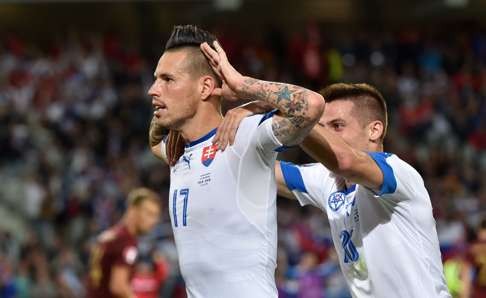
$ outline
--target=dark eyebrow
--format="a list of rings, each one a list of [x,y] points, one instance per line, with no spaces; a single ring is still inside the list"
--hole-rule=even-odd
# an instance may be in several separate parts
[[[333,119],[327,122],[326,125],[330,125],[338,122],[343,122],[343,123],[347,122],[343,119],[341,118],[335,118],[337,119]]]
[[[171,74],[167,73],[160,73],[157,77],[157,73],[155,71],[154,73],[154,78],[160,77],[163,78],[172,78],[175,77]]]

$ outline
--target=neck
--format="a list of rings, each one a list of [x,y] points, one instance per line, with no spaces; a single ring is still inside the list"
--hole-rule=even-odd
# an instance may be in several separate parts
[[[127,212],[123,217],[121,221],[124,226],[125,226],[130,234],[136,236],[137,234],[135,223],[135,219],[133,218],[133,214],[132,214],[129,212]]]
[[[383,150],[383,144],[382,142],[378,142],[374,143],[375,142],[370,142],[369,144],[368,142],[368,147],[366,151],[371,152],[382,152]]]
[[[205,135],[213,129],[217,127],[221,124],[223,118],[221,114],[219,104],[208,103],[204,107],[200,108],[198,112],[190,119],[189,119],[181,126],[180,131],[182,136],[186,142],[191,142],[200,138]]]

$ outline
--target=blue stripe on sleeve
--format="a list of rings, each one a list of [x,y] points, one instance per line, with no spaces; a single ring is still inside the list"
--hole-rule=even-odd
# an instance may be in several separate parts
[[[302,192],[307,193],[307,192],[302,176],[298,167],[291,163],[280,161],[280,165],[284,178],[286,184],[290,191],[295,190]]]
[[[272,117],[278,112],[278,109],[275,109],[265,114],[261,119],[258,125],[260,125],[266,120]]]
[[[395,192],[397,187],[397,182],[392,167],[388,164],[386,160],[392,154],[383,152],[368,152],[369,156],[374,160],[381,170],[383,174],[383,183],[380,189],[379,195],[390,194]]]
[[[274,150],[274,151],[279,153],[282,152],[286,151],[287,150],[292,147],[294,146],[289,146],[283,145],[275,149]]]

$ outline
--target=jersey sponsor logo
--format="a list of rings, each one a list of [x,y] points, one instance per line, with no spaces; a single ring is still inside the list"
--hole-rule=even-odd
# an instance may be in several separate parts
[[[190,162],[191,164],[192,157],[192,153],[188,155],[184,155],[182,156],[182,160],[187,166],[189,170],[191,167]]]
[[[217,145],[211,145],[203,148],[201,159],[202,164],[207,167],[211,164],[214,159],[218,149]]]
[[[172,172],[174,173],[182,171],[182,173],[185,173],[191,170],[191,162],[193,159],[193,153],[189,153],[191,154],[186,154],[182,156],[181,157],[177,162],[175,166],[172,167]]]
[[[345,202],[345,198],[346,198],[344,193],[337,191],[339,192],[335,192],[330,195],[328,200],[328,204],[331,209],[332,210],[336,212],[337,211],[343,206]]]

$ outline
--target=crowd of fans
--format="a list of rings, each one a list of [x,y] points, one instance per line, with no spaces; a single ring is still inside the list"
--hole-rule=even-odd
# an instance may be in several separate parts
[[[0,212],[0,248],[0,297],[83,297],[90,243],[98,233],[118,220],[124,207],[125,194],[134,187],[142,185],[152,188],[167,198],[169,175],[167,167],[153,157],[148,148],[148,125],[152,116],[151,102],[147,95],[158,52],[149,54],[126,44],[114,35],[93,35],[66,38],[42,48],[12,35],[1,39],[0,51]],[[365,33],[330,36],[319,26],[311,25],[291,33],[272,29],[255,36],[239,32],[216,31],[231,60],[242,73],[264,79],[297,83],[317,90],[332,82],[366,82],[374,85],[383,93],[389,105],[390,121],[385,150],[395,153],[416,167],[423,176],[433,204],[443,256],[473,241],[475,230],[486,213],[486,34],[472,30],[455,35],[448,31],[434,32],[407,30],[377,34]],[[315,208],[302,208],[295,202],[278,199],[279,243],[277,280],[281,297],[349,297],[332,245],[326,215]],[[160,297],[184,297],[168,213],[164,211],[162,223],[140,243],[141,256],[137,271],[142,277],[153,277],[161,284]],[[308,162],[309,158],[297,149],[292,149],[280,157],[295,162]]]

